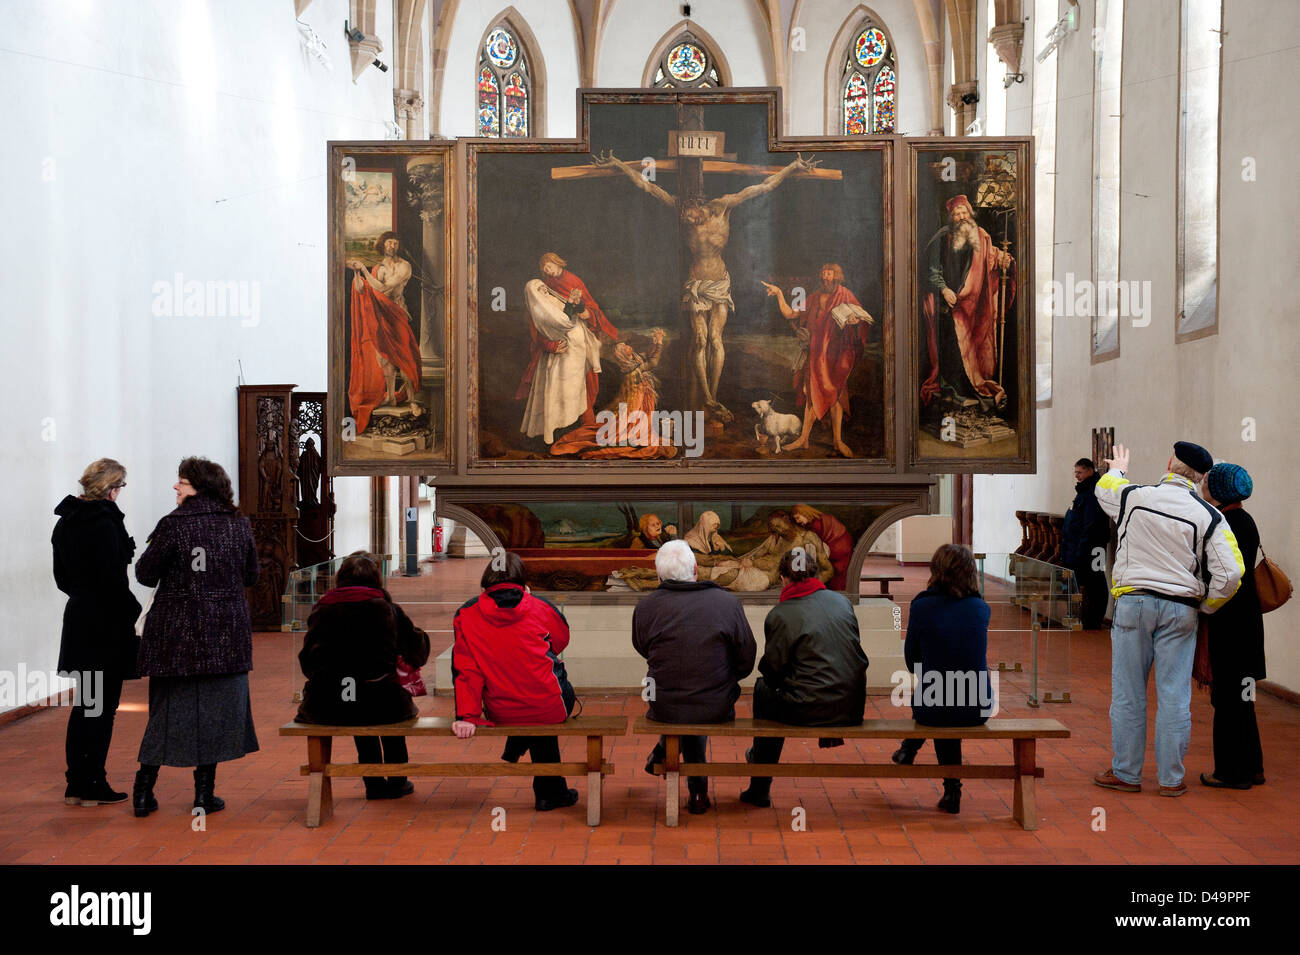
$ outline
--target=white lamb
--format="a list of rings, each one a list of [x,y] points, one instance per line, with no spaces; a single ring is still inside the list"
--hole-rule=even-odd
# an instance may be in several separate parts
[[[773,411],[770,400],[760,400],[752,403],[751,407],[759,415],[760,421],[755,424],[755,435],[760,449],[765,446],[769,437],[772,439],[775,454],[780,454],[782,437],[788,440],[797,438],[801,430],[801,422],[797,415],[791,414],[784,414]]]

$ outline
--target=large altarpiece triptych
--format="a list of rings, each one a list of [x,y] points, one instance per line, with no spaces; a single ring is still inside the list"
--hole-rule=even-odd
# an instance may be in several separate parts
[[[520,549],[554,590],[640,590],[657,545],[675,536],[688,539],[713,578],[735,590],[769,590],[772,556],[806,538],[819,541],[823,579],[845,588],[879,530],[905,514],[928,512],[934,473],[1032,471],[1034,462],[1031,140],[894,136],[782,138],[776,89],[730,89],[685,92],[581,90],[577,139],[330,143],[330,420],[334,474],[417,474],[437,485],[438,513],[465,521],[490,544]]]

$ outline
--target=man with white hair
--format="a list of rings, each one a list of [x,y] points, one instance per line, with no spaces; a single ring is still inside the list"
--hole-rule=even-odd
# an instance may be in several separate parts
[[[641,600],[633,613],[633,645],[648,662],[647,694],[649,719],[669,723],[720,723],[735,719],[734,704],[740,694],[739,680],[751,674],[758,649],[740,600],[713,581],[697,580],[695,555],[684,541],[674,540],[661,545],[654,559],[660,586]],[[708,810],[707,777],[689,777],[689,813],[700,814]],[[682,736],[682,756],[686,762],[702,762],[705,758],[705,736]],[[647,772],[664,759],[664,741],[662,737],[647,761]]]

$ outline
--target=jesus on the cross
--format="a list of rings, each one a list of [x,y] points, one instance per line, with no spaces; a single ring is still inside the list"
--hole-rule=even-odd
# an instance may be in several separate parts
[[[722,333],[729,314],[735,307],[730,292],[731,280],[722,253],[730,238],[730,211],[742,203],[770,192],[795,173],[812,171],[819,160],[799,156],[788,165],[758,183],[719,198],[687,197],[680,200],[613,155],[612,151],[593,157],[596,166],[611,167],[621,172],[636,186],[667,205],[679,210],[680,219],[687,225],[687,243],[691,256],[691,263],[682,301],[690,316],[692,335],[690,350],[691,373],[708,409],[714,418],[725,423],[735,418],[718,400],[718,388],[725,357]]]

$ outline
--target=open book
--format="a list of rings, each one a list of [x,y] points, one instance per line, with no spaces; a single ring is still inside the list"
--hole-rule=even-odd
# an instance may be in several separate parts
[[[850,324],[855,324],[863,322],[869,324],[873,323],[873,319],[867,311],[858,305],[848,302],[844,302],[832,309],[831,314],[837,325],[841,329]]]

